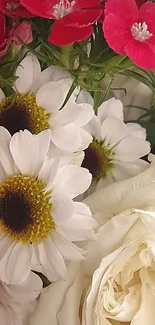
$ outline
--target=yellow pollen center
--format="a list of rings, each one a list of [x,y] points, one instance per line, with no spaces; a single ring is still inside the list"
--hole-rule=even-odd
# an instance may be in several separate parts
[[[29,130],[32,134],[37,134],[42,131],[48,128],[49,128],[49,124],[48,119],[49,119],[49,115],[45,110],[44,108],[40,107],[37,106],[36,100],[34,95],[17,94],[14,98],[12,96],[4,98],[0,104],[0,125],[5,127],[10,133],[12,135],[15,133],[25,129]]]
[[[46,184],[38,180],[34,177],[27,177],[19,175],[9,177],[2,182],[0,186],[0,228],[6,235],[14,240],[25,243],[37,243],[46,238],[50,234],[51,230],[55,228],[55,225],[51,213],[52,204],[50,202],[50,192],[46,192],[45,189]]]

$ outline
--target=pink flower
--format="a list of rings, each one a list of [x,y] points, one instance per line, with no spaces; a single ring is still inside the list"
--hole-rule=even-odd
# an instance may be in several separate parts
[[[0,11],[4,14],[11,17],[17,16],[18,17],[32,17],[32,14],[29,13],[26,8],[25,8],[20,4],[20,0],[0,0]]]
[[[105,19],[103,25],[103,29],[104,35],[109,46],[117,53],[123,55],[128,55],[131,60],[138,66],[145,69],[155,69],[155,4],[149,1],[145,3],[138,9],[136,2],[133,0],[108,0],[105,7]]]
[[[93,32],[92,24],[99,18],[102,13],[102,9],[98,7],[100,0],[49,0],[51,1],[43,0],[21,0],[21,4],[27,8],[30,12],[38,16],[55,20],[52,26],[51,32],[48,39],[51,42],[57,45],[61,45],[62,46],[74,43],[88,38]]]
[[[18,25],[15,29],[13,33],[13,35],[12,39],[15,45],[18,46],[22,45],[22,44],[19,39],[19,38],[26,44],[30,44],[32,42],[33,38],[32,32],[31,25],[28,21],[24,21]]]

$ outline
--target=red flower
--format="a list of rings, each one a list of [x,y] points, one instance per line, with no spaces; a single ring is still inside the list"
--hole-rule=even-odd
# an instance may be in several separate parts
[[[60,46],[71,44],[80,41],[89,37],[93,32],[92,24],[101,16],[102,10],[98,6],[100,0],[49,0],[51,1],[43,0],[21,0],[21,4],[27,8],[30,12],[38,16],[55,20],[52,26],[51,32],[49,36],[49,41],[57,45],[62,45]]]
[[[117,53],[123,55],[128,55],[131,60],[138,66],[145,69],[155,69],[155,4],[149,1],[143,4],[139,10],[134,0],[108,0],[105,9],[105,19],[103,25],[103,29],[104,35],[109,46]]]
[[[12,25],[8,27],[6,25],[5,17],[0,11],[0,27],[1,25],[0,34],[0,61],[1,63],[1,58],[5,55],[12,41],[12,34],[14,29],[14,25]]]
[[[32,17],[32,14],[29,13],[26,8],[25,8],[20,4],[20,0],[0,0],[0,11],[6,15],[8,16],[15,17],[13,16],[22,17]]]

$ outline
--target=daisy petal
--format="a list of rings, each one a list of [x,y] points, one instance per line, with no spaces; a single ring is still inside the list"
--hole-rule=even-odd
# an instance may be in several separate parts
[[[127,128],[125,124],[125,123],[118,119],[112,117],[108,117],[103,123],[101,129],[101,134],[102,138],[104,141],[104,145],[107,146],[109,147],[107,148],[112,148],[124,138],[126,137],[127,133]]]
[[[54,187],[56,192],[64,193],[68,193],[69,197],[73,198],[81,194],[87,190],[91,183],[92,177],[88,170],[84,168],[74,165],[68,165],[62,167],[57,174],[53,184],[53,188]]]
[[[42,107],[46,109],[49,113],[55,112],[59,110],[63,104],[69,90],[72,84],[72,80],[71,78],[67,78],[56,82],[50,82],[43,85],[38,91],[36,95],[36,99],[37,105]]]
[[[0,262],[0,274],[1,278],[5,283],[10,284],[16,285],[21,283],[25,281],[30,272],[31,268],[31,247],[29,244],[17,243],[12,243],[3,258]]]
[[[110,99],[104,102],[99,106],[98,111],[98,116],[102,124],[107,117],[114,117],[121,120],[122,121],[124,120],[123,111],[123,106],[122,102],[119,99],[113,98]]]
[[[63,256],[65,259],[75,261],[82,260],[85,258],[82,255],[85,251],[77,246],[71,242],[67,241],[68,240],[56,232],[53,232],[52,235],[52,239],[54,243],[54,244]]]
[[[58,225],[65,221],[72,216],[73,212],[73,201],[66,196],[67,195],[62,194],[54,193],[51,198],[52,208],[52,216],[56,225]]]
[[[120,142],[114,149],[115,159],[122,161],[131,162],[132,162],[135,160],[139,159],[139,158],[144,156],[150,152],[150,144],[149,142],[142,139],[130,136],[128,136]]]
[[[1,88],[0,89],[0,103],[5,97],[4,93]]]
[[[16,77],[18,77],[18,78],[15,83],[15,86],[19,93],[24,93],[26,94],[33,91],[33,87],[36,86],[37,81],[39,80],[39,76],[41,72],[41,70],[39,62],[35,55],[27,55],[21,62],[16,71]]]
[[[0,164],[4,170],[6,174],[7,175],[11,175],[18,171],[17,170],[16,168],[9,148],[11,137],[10,133],[3,127],[0,127]],[[2,176],[3,178],[3,175]]]
[[[51,66],[47,68],[41,72],[41,79],[39,81],[38,89],[46,83],[53,81],[58,81],[62,79],[69,78],[70,78],[70,74],[66,71],[65,72],[62,68],[55,66]]]
[[[79,129],[76,125],[75,123],[71,123],[64,126],[51,130],[51,138],[54,144],[58,147],[64,150],[66,150],[70,152],[74,152],[75,151],[80,147],[81,143],[81,138],[79,133]]]
[[[36,299],[40,292],[41,292],[42,286],[43,286],[42,281],[39,276],[37,276],[34,272],[30,272],[29,276],[27,277],[26,281],[17,286],[11,285],[9,287],[13,296],[15,297],[17,303],[27,303]]]
[[[19,170],[22,174],[30,175],[34,175],[38,174],[43,164],[47,154],[49,148],[50,140],[51,133],[50,130],[46,130],[41,132],[37,135],[32,135],[28,130],[24,130],[17,133],[11,138],[10,145],[10,150],[14,159],[15,162]]]
[[[49,236],[48,239],[44,241],[44,247],[46,259],[44,256],[42,259],[40,254],[40,261],[44,269],[45,275],[48,274],[48,277],[50,281],[49,275],[51,272],[51,277],[52,279],[52,274],[56,276],[58,277],[56,278],[61,278],[65,280],[67,273],[66,266],[64,260],[62,256],[58,250],[53,243],[51,238]],[[39,251],[40,249],[40,244],[38,247]],[[47,259],[48,261],[50,263],[47,263]]]

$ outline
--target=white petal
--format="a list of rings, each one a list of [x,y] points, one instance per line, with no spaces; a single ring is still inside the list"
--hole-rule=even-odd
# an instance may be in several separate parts
[[[107,148],[111,148],[113,147],[124,138],[126,137],[127,133],[127,128],[125,124],[125,123],[118,119],[112,117],[108,117],[103,123],[101,129],[101,134],[102,138],[104,141],[104,145],[107,146],[109,147]]]
[[[73,202],[67,195],[58,193],[54,193],[52,196],[50,202],[51,200],[52,208],[51,213],[55,223],[58,225],[65,221],[72,216],[74,210],[73,209]]]
[[[58,159],[49,158],[47,157],[44,162],[42,167],[38,175],[38,179],[40,179],[47,183],[46,189],[47,191],[52,189],[52,183],[57,173],[60,164]]]
[[[5,95],[1,88],[0,89],[0,103],[5,97]]]
[[[131,325],[144,325],[148,324],[150,325],[154,325],[155,315],[155,307],[154,309],[155,303],[155,296],[152,291],[148,283],[144,283],[143,285],[142,283],[141,296],[141,305],[139,310],[133,319],[131,323]]]
[[[128,131],[128,135],[140,138],[144,140],[146,140],[146,129],[140,126],[139,124],[135,123],[127,123],[126,126],[127,124]]]
[[[79,104],[83,103],[87,103],[91,105],[92,106],[94,106],[94,101],[92,97],[88,91],[82,90],[81,90],[77,98],[76,102]]]
[[[85,125],[84,129],[89,133],[95,138],[100,140],[101,138],[101,124],[99,119],[95,114],[94,116],[90,122],[86,125]]]
[[[27,244],[19,243],[13,243],[9,248],[3,258],[0,262],[0,276],[3,281],[8,284],[11,284],[16,285],[21,283],[25,281],[30,272],[31,268],[31,245]]]
[[[80,323],[79,314],[79,310],[81,294],[82,290],[83,282],[81,267],[80,263],[72,263],[69,267],[66,281],[60,280],[54,283],[53,283],[42,291],[41,296],[33,316],[30,322],[30,325],[44,325],[42,324],[51,325],[79,325]],[[51,300],[52,302],[52,309],[51,306]]]
[[[33,55],[27,55],[21,62],[16,71],[16,75],[18,78],[15,83],[15,86],[19,93],[26,93],[26,94],[32,91],[33,91],[33,87],[36,86],[37,81],[38,81],[41,70],[39,62],[37,58]]]
[[[49,280],[51,279],[52,281],[52,274],[58,278],[65,279],[66,277],[67,272],[66,267],[64,260],[62,256],[53,243],[50,237],[47,238],[49,239],[44,240],[43,244],[44,246],[45,254],[47,254],[43,257],[40,256],[40,261],[42,265],[44,270],[44,274],[47,275]],[[40,249],[40,244],[38,247],[39,251]],[[51,272],[51,277],[49,277],[49,276]],[[47,262],[48,260],[48,264]]]
[[[122,121],[123,121],[123,105],[121,101],[120,100],[113,97],[113,98],[110,99],[102,103],[98,109],[98,116],[102,124],[107,117],[113,117],[118,119]]]
[[[52,130],[51,131],[51,138],[54,144],[58,147],[69,152],[73,152],[77,150],[80,147],[81,143],[81,138],[79,132],[79,128],[73,123],[71,123],[62,127],[56,128]]]
[[[114,178],[115,181],[120,181],[137,175],[145,170],[149,167],[149,163],[141,159],[139,159],[133,162],[123,162],[119,161],[113,162],[114,165],[112,170],[112,174]]]
[[[7,237],[3,234],[2,234],[0,238],[0,260],[2,259],[7,252],[7,251],[10,247],[12,245],[13,241]]]
[[[69,165],[67,166],[63,166],[59,171],[56,177],[53,185],[54,185],[55,190],[61,193],[65,193],[65,194],[69,195],[69,197],[73,198],[81,194],[87,190],[91,183],[92,177],[88,170],[84,168],[74,165]]]
[[[96,220],[92,217],[91,212],[89,208],[86,204],[79,202],[74,202],[74,213],[72,217],[61,224],[61,229],[66,232],[67,236],[72,240],[78,241],[81,240],[89,239],[94,237],[94,229],[97,225]]]
[[[50,113],[54,112],[60,109],[64,101],[71,86],[71,81],[67,79],[63,79],[65,80],[54,82],[50,82],[43,85],[38,91],[36,95],[36,99],[37,105],[42,107],[44,108]]]
[[[51,124],[52,126],[54,122],[54,125],[63,126],[72,122],[78,121],[78,120],[80,113],[80,106],[73,102],[67,102],[67,104],[62,108],[64,109],[59,110],[56,114],[51,116]]]
[[[37,135],[32,135],[28,130],[24,130],[17,133],[11,138],[10,145],[10,150],[14,159],[15,162],[18,168],[22,174],[31,175],[37,175],[39,172],[43,164],[47,154],[49,147],[51,134],[50,130],[46,130],[41,132]]]
[[[88,147],[93,140],[93,138],[88,132],[81,128],[79,128],[79,133],[81,137],[81,143],[79,147],[78,146],[78,150],[85,150],[87,147],[88,149]]]
[[[146,155],[150,152],[150,144],[149,142],[142,139],[130,136],[127,136],[126,138],[121,141],[120,142],[114,149],[115,159],[117,159],[123,161],[131,162],[137,159]]]
[[[63,257],[69,261],[75,261],[82,260],[84,259],[82,255],[85,251],[82,249],[76,246],[76,245],[69,241],[58,233],[59,232],[53,231],[52,235],[52,239],[54,244],[60,252],[61,253]]]
[[[94,116],[94,112],[93,108],[90,104],[84,103],[82,104],[78,104],[77,107],[78,112],[79,110],[79,115],[77,120],[75,122],[77,125],[82,127],[86,125],[93,117]]]
[[[50,82],[51,81],[58,81],[62,79],[69,78],[70,78],[70,74],[66,71],[59,67],[53,66],[51,66],[42,71],[38,89],[43,85],[46,83]]]
[[[43,285],[41,280],[39,276],[37,276],[34,272],[30,272],[30,273],[25,282],[24,282],[19,285],[9,285],[9,290],[10,288],[11,293],[14,297],[14,300],[19,303],[27,303],[32,301],[36,299],[40,293]]]
[[[10,133],[3,127],[0,127],[0,164],[2,167],[2,177],[3,179],[4,175],[3,169],[5,171],[6,175],[11,175],[15,173],[17,173],[17,169],[14,162],[9,148],[11,137]]]

